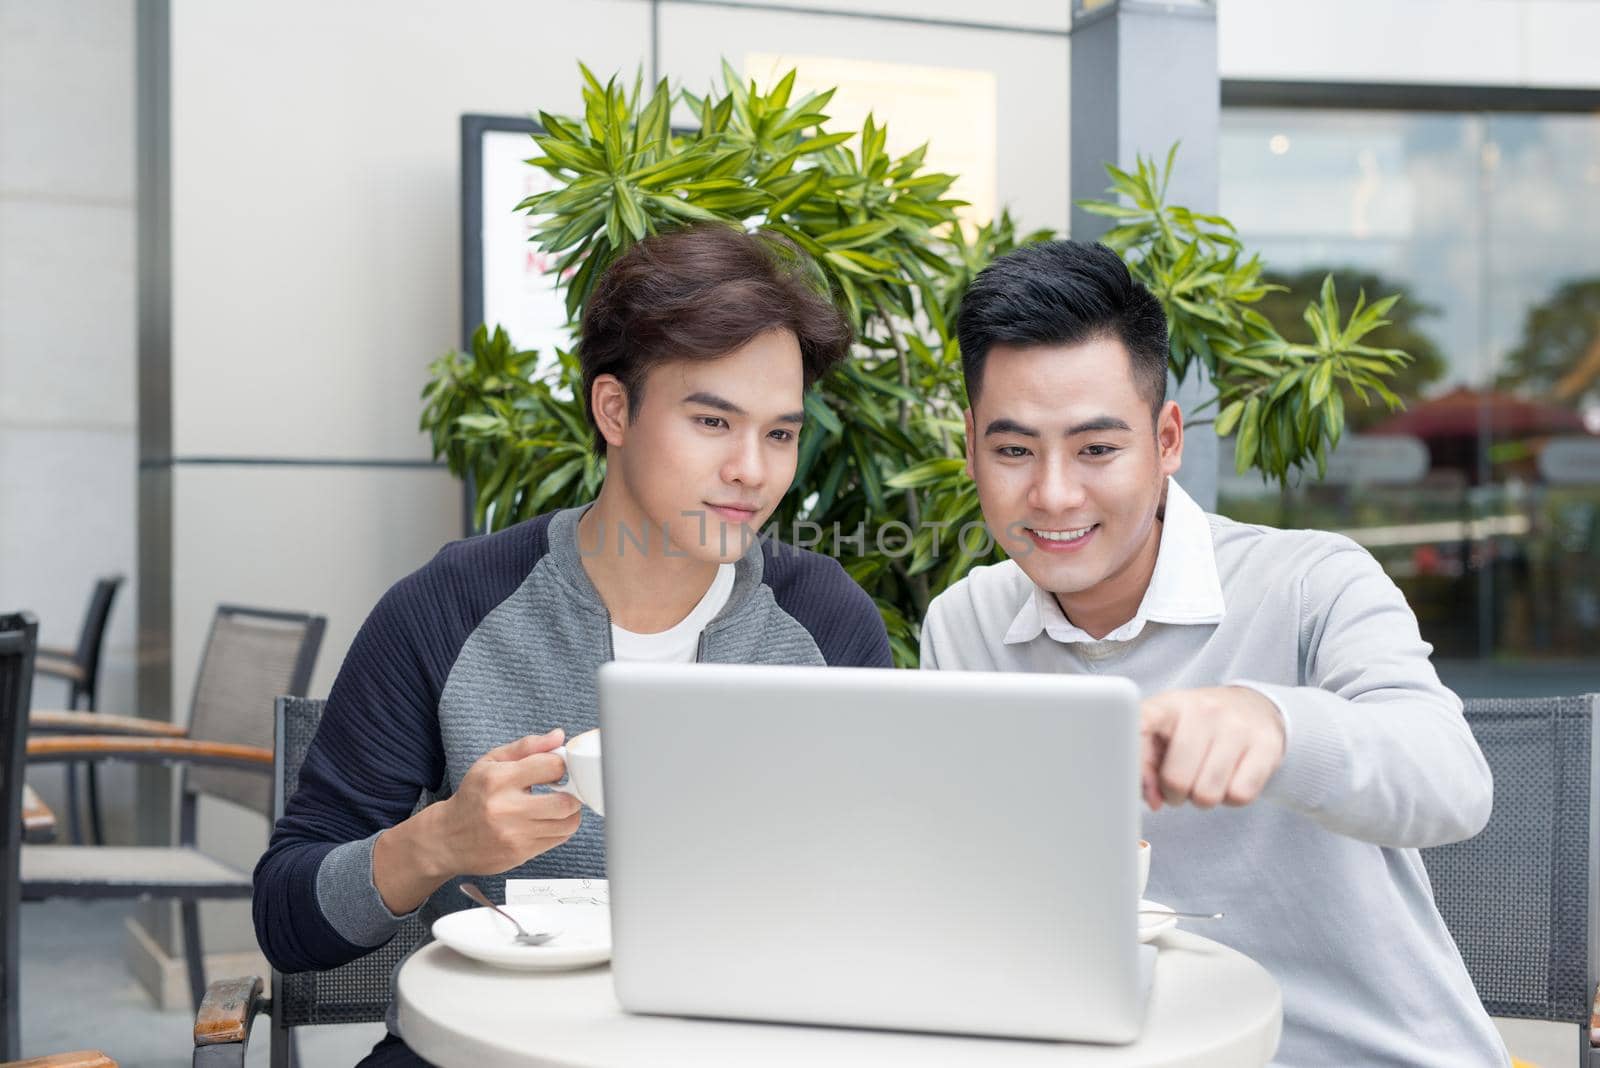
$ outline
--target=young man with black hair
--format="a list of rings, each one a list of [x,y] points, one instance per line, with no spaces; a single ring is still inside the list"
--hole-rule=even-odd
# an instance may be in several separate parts
[[[988,528],[1012,560],[976,569],[933,601],[922,631],[923,668],[1083,673],[1130,676],[1145,694],[1141,716],[1144,834],[1154,846],[1148,894],[1173,906],[1226,912],[1206,933],[1247,953],[1269,969],[1283,989],[1285,1025],[1276,1063],[1288,1065],[1505,1065],[1508,1057],[1436,909],[1418,848],[1470,838],[1486,823],[1492,802],[1492,778],[1452,693],[1440,684],[1405,598],[1366,551],[1340,534],[1244,525],[1204,512],[1173,479],[1183,457],[1182,413],[1166,396],[1168,338],[1162,306],[1104,245],[1062,241],[1024,247],[994,262],[975,279],[960,307],[958,328],[968,392],[967,457]]]
[[[254,919],[259,942],[274,966],[285,972],[335,967],[380,946],[420,907],[428,918],[467,905],[454,883],[472,876],[497,898],[507,878],[588,877],[604,874],[602,821],[565,794],[528,790],[565,774],[555,750],[565,737],[597,726],[596,671],[608,659],[888,667],[891,661],[884,625],[872,600],[831,559],[755,537],[794,479],[806,389],[847,353],[851,328],[810,276],[804,256],[783,240],[715,225],[646,238],[608,268],[586,308],[578,347],[587,412],[608,471],[595,501],[451,545],[388,591],[358,633],[337,677],[295,793],[255,871]],[[363,1064],[415,1064],[416,1057],[392,1034]]]

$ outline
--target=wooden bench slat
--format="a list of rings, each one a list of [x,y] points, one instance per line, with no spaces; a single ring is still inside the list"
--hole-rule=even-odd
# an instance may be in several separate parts
[[[118,1063],[99,1050],[87,1050],[55,1054],[0,1064],[0,1068],[118,1068]]]
[[[275,756],[270,749],[234,743],[207,741],[184,738],[152,738],[106,735],[60,735],[28,738],[26,755],[30,761],[50,759],[109,759],[117,757],[155,759],[211,758],[246,764],[272,765]]]

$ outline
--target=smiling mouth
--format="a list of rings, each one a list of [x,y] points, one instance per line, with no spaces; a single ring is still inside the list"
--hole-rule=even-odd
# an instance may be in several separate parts
[[[1066,530],[1045,530],[1031,527],[1025,528],[1030,533],[1044,541],[1055,543],[1068,543],[1080,540],[1093,532],[1098,524],[1094,524],[1082,528]]]

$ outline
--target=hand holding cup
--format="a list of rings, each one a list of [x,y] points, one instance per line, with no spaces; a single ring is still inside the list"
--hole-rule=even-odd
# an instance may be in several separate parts
[[[558,729],[543,735],[529,735],[488,752],[470,767],[451,797],[437,806],[439,821],[435,841],[449,853],[448,874],[492,875],[509,870],[566,842],[579,828],[582,810],[576,799],[559,792],[530,792],[531,787],[558,782],[564,770],[560,752],[563,733]]]
[[[600,731],[596,729],[577,735],[570,742],[552,751],[566,762],[567,782],[552,787],[551,791],[571,795],[599,815],[604,815],[604,802],[602,784]]]

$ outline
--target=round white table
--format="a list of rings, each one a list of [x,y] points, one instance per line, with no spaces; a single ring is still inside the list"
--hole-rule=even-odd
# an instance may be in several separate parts
[[[1267,971],[1245,955],[1192,933],[1174,929],[1161,935],[1147,1019],[1141,1039],[1130,1045],[1112,1046],[708,1020],[628,1014],[615,1001],[609,967],[549,973],[507,971],[477,962],[435,942],[418,951],[401,967],[395,984],[399,1029],[412,1050],[443,1068],[521,1068],[656,1065],[813,1065],[817,1064],[1039,1066],[1209,1066],[1240,1068],[1268,1063],[1281,1034],[1281,993]]]

